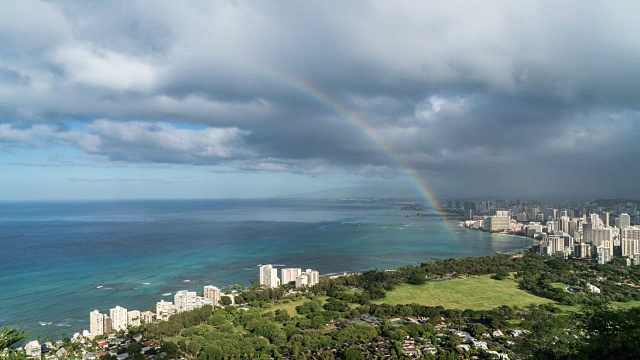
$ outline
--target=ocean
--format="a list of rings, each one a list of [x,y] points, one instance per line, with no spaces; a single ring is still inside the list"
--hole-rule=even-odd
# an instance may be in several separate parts
[[[201,291],[204,285],[223,287],[233,284],[248,285],[258,281],[258,264],[270,263],[317,270],[321,273],[356,272],[371,269],[386,269],[438,259],[488,255],[528,248],[532,243],[529,239],[496,235],[459,228],[456,222],[445,221],[437,217],[417,216],[416,211],[400,209],[411,202],[388,200],[297,200],[272,199],[268,200],[101,201],[95,202],[24,202],[0,203],[0,328],[11,326],[28,332],[30,338],[50,336],[53,340],[89,328],[89,312],[95,309],[105,312],[119,304],[127,309],[148,310],[160,299],[170,300],[177,290]]]

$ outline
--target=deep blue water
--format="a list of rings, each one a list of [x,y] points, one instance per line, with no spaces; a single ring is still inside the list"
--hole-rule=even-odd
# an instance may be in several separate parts
[[[316,269],[323,273],[343,271],[361,271],[374,268],[386,269],[438,259],[487,255],[531,246],[530,240],[466,230],[436,218],[414,216],[416,211],[401,211],[402,201],[355,202],[330,200],[207,200],[199,201],[48,202],[0,203],[0,327],[11,326],[28,331],[31,337],[66,335],[88,328],[89,312],[95,308],[104,312],[117,305],[132,309],[147,310],[162,298],[172,299],[162,294],[184,289],[201,291],[204,285],[211,284],[221,287],[234,283],[248,285],[258,280],[257,264],[268,263]]]

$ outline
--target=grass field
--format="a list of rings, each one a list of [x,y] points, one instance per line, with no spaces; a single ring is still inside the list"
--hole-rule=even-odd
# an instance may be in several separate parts
[[[623,302],[612,302],[610,306],[614,309],[628,309],[634,307],[639,307],[640,305],[640,301],[634,300],[635,301]],[[582,310],[582,306],[578,305],[573,306],[565,305],[556,305],[557,307],[566,312],[578,312]]]
[[[440,282],[429,282],[420,286],[405,284],[401,285],[387,294],[386,298],[374,302],[377,303],[385,303],[394,305],[416,303],[431,306],[441,306],[445,308],[470,309],[481,310],[494,308],[502,305],[519,306],[523,307],[533,304],[554,303],[550,300],[532,295],[522,290],[518,289],[517,284],[513,279],[493,280],[488,275]]]
[[[274,312],[279,309],[283,309],[287,311],[288,312],[290,316],[294,316],[298,315],[295,308],[305,302],[310,301],[309,299],[301,299],[299,300],[293,301],[285,304],[281,304],[275,305],[268,309],[267,311],[269,311]],[[320,300],[323,304],[325,303],[328,297],[326,296],[317,296],[316,299]]]
[[[550,283],[550,285],[554,288],[566,289],[569,285],[564,283],[558,282]]]

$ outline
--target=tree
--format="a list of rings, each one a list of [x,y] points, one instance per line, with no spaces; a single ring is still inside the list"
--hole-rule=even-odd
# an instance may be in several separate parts
[[[160,347],[160,351],[163,352],[167,353],[168,357],[171,358],[176,358],[179,350],[179,346],[172,342],[163,342]]]
[[[427,281],[425,276],[420,274],[414,273],[409,277],[407,281],[409,284],[416,285],[421,285],[426,283],[426,281]]]
[[[500,270],[495,274],[490,277],[495,280],[503,280],[508,278],[509,277],[509,273],[507,271],[503,270]]]
[[[279,309],[275,311],[275,320],[279,322],[284,323],[290,320],[290,316],[286,310]]]
[[[4,328],[0,333],[0,359],[6,359],[13,358],[17,355],[11,347],[27,337],[27,333],[18,331],[12,328]]]
[[[220,300],[220,304],[224,306],[227,306],[232,304],[231,298],[228,296],[221,296]]]
[[[476,338],[480,337],[484,334],[488,332],[488,328],[483,325],[479,323],[473,323],[467,326],[467,328],[470,334]]]
[[[141,352],[142,346],[138,343],[134,341],[133,341],[129,344],[128,348],[130,353],[135,354],[137,354]]]
[[[640,350],[637,345],[640,340],[640,308],[637,307],[625,310],[614,310],[606,306],[595,306],[579,316],[584,324],[583,328],[587,331],[589,338],[581,350],[583,357],[593,359],[608,359],[612,358],[621,359],[638,359],[640,356]]]
[[[352,348],[351,348],[344,350],[343,358],[346,360],[364,360],[365,358],[363,354],[356,349]]]

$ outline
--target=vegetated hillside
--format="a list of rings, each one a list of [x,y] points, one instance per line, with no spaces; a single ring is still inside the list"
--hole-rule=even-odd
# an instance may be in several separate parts
[[[155,357],[167,359],[183,358],[192,359],[360,359],[382,357],[393,359],[407,359],[413,356],[429,359],[491,358],[500,354],[508,354],[510,358],[557,359],[640,359],[640,307],[612,309],[607,303],[630,304],[640,297],[640,267],[627,267],[621,262],[599,265],[527,254],[522,258],[501,255],[424,263],[419,266],[405,266],[392,271],[369,271],[355,275],[324,279],[312,288],[292,289],[290,283],[274,289],[246,290],[235,297],[239,305],[215,309],[209,306],[173,315],[169,320],[130,330],[130,334],[141,333],[142,339],[135,340],[132,335],[119,334],[118,339],[108,340],[111,353],[102,353],[95,342],[81,347],[67,342],[70,353],[78,354],[84,351],[98,352],[101,359],[115,359],[117,354],[128,353],[133,360]],[[513,295],[518,304],[490,306],[492,288]],[[447,299],[437,300],[438,294],[453,289],[468,291],[467,298],[458,297],[457,308],[450,308]],[[587,291],[586,283],[596,284],[602,290],[600,294]],[[554,303],[571,304],[572,311],[563,311]],[[534,298],[533,304],[525,304]]]

